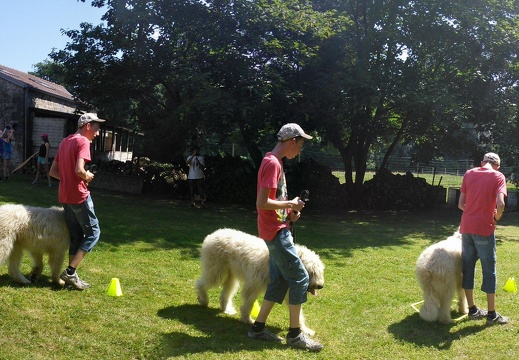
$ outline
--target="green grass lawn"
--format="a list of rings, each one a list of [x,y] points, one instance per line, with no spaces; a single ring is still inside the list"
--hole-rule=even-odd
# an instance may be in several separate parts
[[[193,284],[200,274],[198,251],[205,236],[218,228],[230,227],[256,234],[256,215],[253,208],[210,203],[210,209],[194,209],[187,202],[142,196],[115,194],[94,190],[92,194],[102,230],[101,241],[79,268],[79,274],[93,286],[83,292],[64,290],[50,283],[47,267],[40,283],[29,286],[18,286],[8,276],[5,264],[0,267],[0,359],[217,359],[288,359],[301,358],[334,359],[512,359],[519,356],[517,344],[519,313],[517,302],[519,294],[501,290],[509,276],[519,279],[519,213],[507,211],[498,228],[498,311],[511,318],[511,323],[503,326],[486,327],[483,321],[461,321],[449,326],[423,322],[411,305],[421,300],[421,293],[413,273],[416,260],[425,247],[450,235],[459,225],[460,212],[454,208],[444,207],[424,212],[347,212],[331,214],[305,212],[296,226],[296,240],[317,252],[325,265],[326,284],[317,297],[310,296],[304,308],[308,326],[316,331],[316,338],[325,345],[319,354],[307,354],[281,345],[249,340],[246,335],[248,326],[239,322],[238,317],[222,314],[218,308],[218,290],[212,290],[209,309],[198,306]],[[11,202],[45,207],[56,205],[57,186],[31,185],[31,178],[16,174],[14,180],[0,183],[0,203]],[[287,331],[288,315],[285,306],[275,306],[267,325],[273,331],[284,337]],[[106,291],[112,277],[119,278],[123,293],[121,297],[107,296]],[[477,304],[485,306],[485,295],[476,289]],[[29,273],[30,263],[26,256],[23,273]],[[481,272],[478,268],[476,285],[479,289]]]
[[[439,185],[445,188],[461,188],[463,176],[452,175],[448,174],[414,174],[415,177],[424,178],[427,182],[429,184],[437,186]],[[344,171],[334,171],[333,173],[339,180],[341,184],[345,183],[345,178]],[[516,185],[508,181],[507,185],[508,191],[516,191]],[[365,177],[365,181],[371,180],[375,174],[374,172],[366,172]]]

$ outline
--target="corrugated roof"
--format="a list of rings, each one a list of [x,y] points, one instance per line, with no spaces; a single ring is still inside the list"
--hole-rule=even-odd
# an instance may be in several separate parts
[[[2,78],[18,85],[24,87],[26,86],[30,88],[44,93],[63,98],[69,100],[74,100],[73,96],[61,85],[56,84],[33,75],[26,73],[4,66],[0,65],[0,78]]]

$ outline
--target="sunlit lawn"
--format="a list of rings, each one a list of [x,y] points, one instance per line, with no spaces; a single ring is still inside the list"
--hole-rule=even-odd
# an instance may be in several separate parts
[[[95,190],[93,196],[102,231],[101,241],[80,267],[80,274],[94,286],[83,292],[63,290],[50,284],[46,268],[41,283],[21,287],[10,280],[5,265],[0,268],[0,359],[164,359],[168,358],[211,359],[288,359],[299,358],[338,359],[513,359],[519,356],[517,345],[519,313],[517,306],[518,294],[501,290],[508,276],[519,278],[519,213],[507,211],[498,229],[498,310],[513,319],[510,325],[488,327],[481,321],[461,321],[450,326],[423,322],[411,305],[422,298],[414,274],[414,267],[417,257],[425,247],[450,235],[459,223],[460,211],[449,207],[420,212],[371,212],[305,213],[296,225],[296,240],[317,252],[326,266],[326,284],[317,297],[311,297],[304,307],[308,325],[317,331],[316,338],[324,344],[324,350],[318,354],[306,355],[285,345],[252,341],[246,337],[248,326],[239,322],[238,316],[223,315],[218,309],[218,290],[212,290],[210,308],[198,307],[193,285],[200,273],[198,251],[204,236],[220,227],[231,227],[256,234],[256,215],[252,206],[232,206],[212,203],[209,209],[190,208],[187,202],[153,197],[116,194]],[[31,179],[17,176],[13,181],[1,183],[0,202],[13,202],[41,206],[56,205],[57,187],[31,186]],[[288,326],[287,310],[277,305],[268,320],[269,328],[284,337]],[[112,276],[120,279],[123,297],[110,297],[105,292]],[[476,290],[477,303],[485,306],[484,294]],[[27,257],[24,262],[24,273],[30,271]]]

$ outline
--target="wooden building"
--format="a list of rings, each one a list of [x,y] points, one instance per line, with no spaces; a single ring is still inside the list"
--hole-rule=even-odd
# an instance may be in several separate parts
[[[41,134],[47,133],[51,144],[50,157],[54,157],[60,142],[65,137],[77,130],[77,121],[82,111],[77,109],[74,97],[62,86],[14,69],[0,65],[0,128],[4,129],[7,125],[17,124],[13,146],[12,162],[14,166],[38,151],[41,141]],[[134,153],[134,145],[138,137],[143,137],[140,133],[110,124],[110,119],[102,124],[100,135],[92,144],[92,160],[114,160],[125,161],[132,160]]]

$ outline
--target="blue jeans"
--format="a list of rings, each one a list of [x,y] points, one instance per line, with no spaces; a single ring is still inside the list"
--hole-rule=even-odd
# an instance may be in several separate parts
[[[495,235],[483,236],[472,234],[462,234],[462,271],[463,275],[462,288],[469,290],[474,289],[475,269],[476,263],[479,258],[481,265],[483,276],[483,280],[481,290],[486,293],[495,293],[497,288],[496,265],[496,259],[497,261]]]
[[[288,291],[288,298],[289,304],[293,305],[304,304],[307,300],[307,292],[309,284],[309,276],[299,257],[293,242],[292,233],[287,229],[283,229],[278,232],[275,238],[271,241],[265,241],[269,250],[270,260],[270,281],[267,287],[264,299],[282,304]]]
[[[79,249],[89,253],[98,241],[100,237],[100,230],[99,223],[94,211],[94,205],[90,195],[82,204],[64,204],[66,222],[71,236],[71,243],[69,249],[69,255],[75,255]]]

